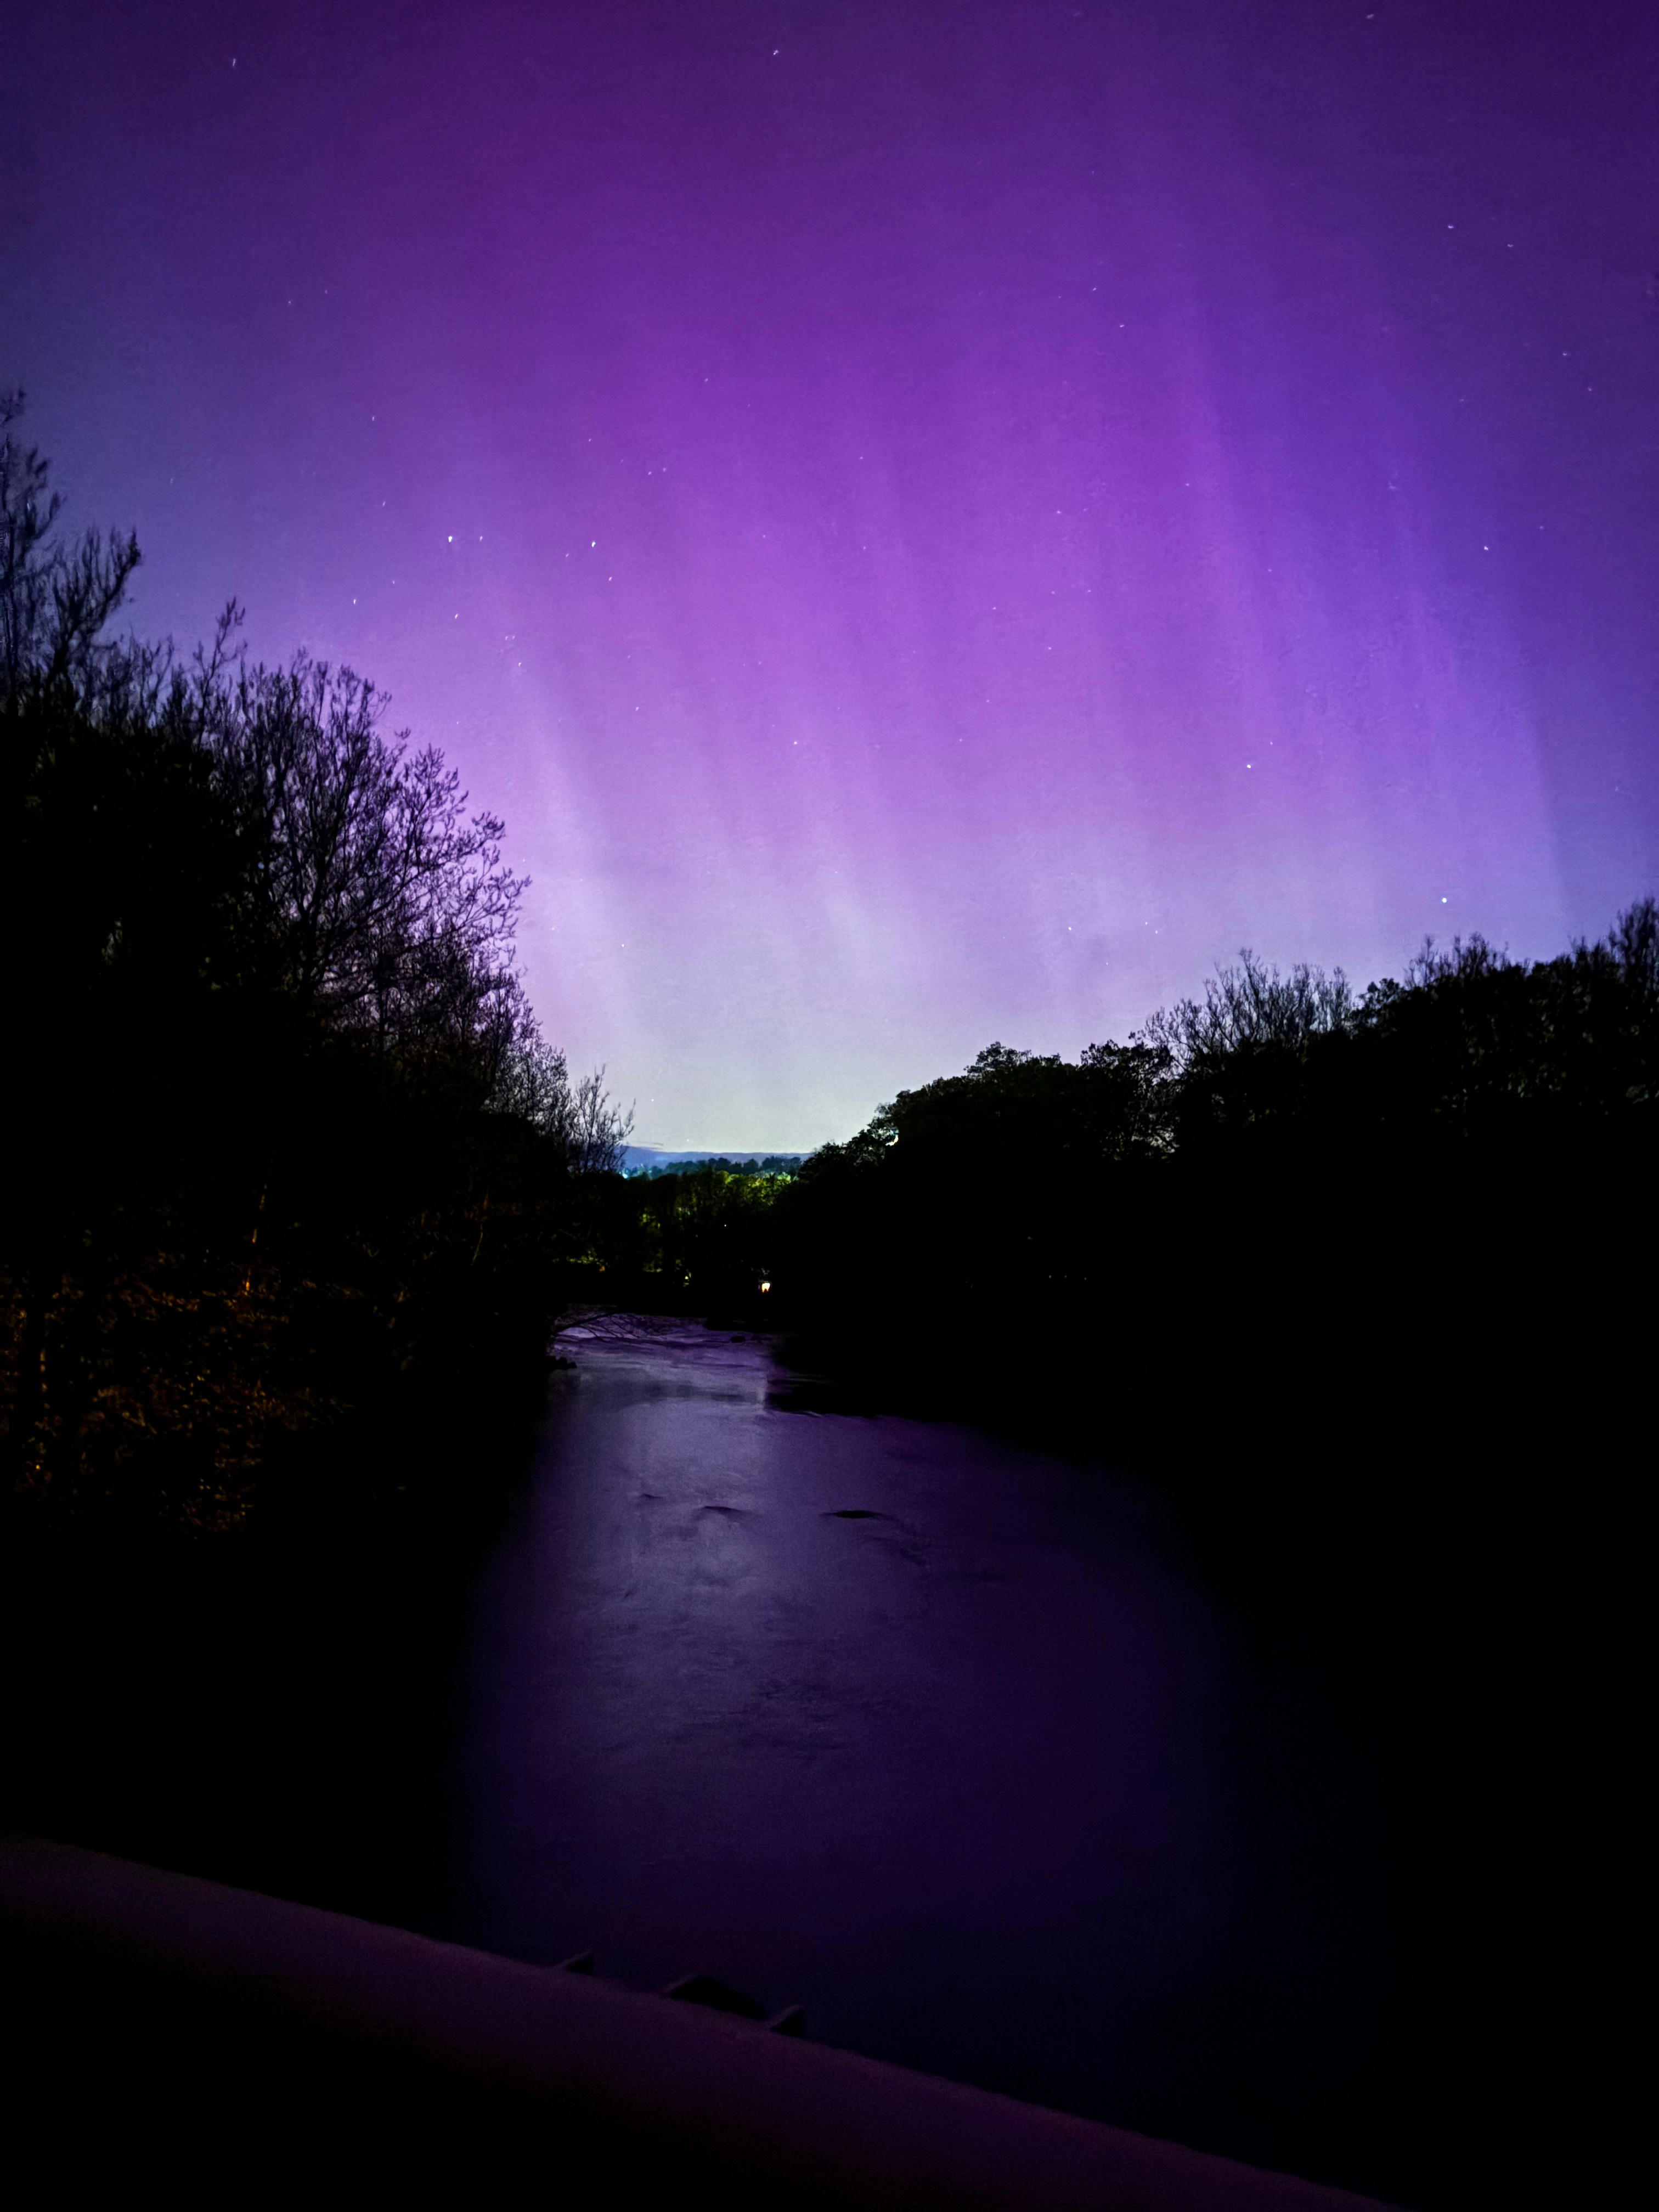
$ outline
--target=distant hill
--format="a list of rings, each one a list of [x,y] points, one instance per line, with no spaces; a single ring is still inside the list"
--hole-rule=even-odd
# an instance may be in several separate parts
[[[805,1152],[760,1152],[736,1148],[678,1151],[631,1145],[624,1149],[621,1171],[627,1176],[687,1173],[709,1164],[755,1174],[790,1174],[810,1155]]]

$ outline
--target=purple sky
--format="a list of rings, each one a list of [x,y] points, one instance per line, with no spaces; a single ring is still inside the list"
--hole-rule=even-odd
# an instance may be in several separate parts
[[[848,1133],[898,1088],[956,1069],[991,1038],[1065,1053],[1129,1028],[1247,942],[1266,955],[1395,972],[1425,933],[1479,929],[1527,954],[1597,931],[1659,873],[1659,13],[1650,2],[1231,0],[600,0],[459,5],[13,4],[0,57],[0,382],[22,382],[77,519],[136,525],[146,551],[136,620],[193,639],[234,591],[257,651],[348,659],[392,690],[395,720],[446,746],[533,878],[521,951],[544,1028],[582,1066],[603,1060],[647,1141],[799,1147]]]

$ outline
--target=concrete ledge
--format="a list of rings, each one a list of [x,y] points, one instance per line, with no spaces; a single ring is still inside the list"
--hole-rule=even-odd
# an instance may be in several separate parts
[[[675,2176],[801,2204],[962,2208],[969,2212],[1356,2212],[1372,2200],[1255,2169],[783,2035],[732,2016],[631,1991],[588,1975],[539,1968],[336,1914],[32,1838],[0,1838],[0,1936],[10,1952],[188,1996],[199,2013],[259,2016],[326,2051],[368,2051],[427,2081],[458,2080],[545,2115],[550,2144],[645,2152]]]

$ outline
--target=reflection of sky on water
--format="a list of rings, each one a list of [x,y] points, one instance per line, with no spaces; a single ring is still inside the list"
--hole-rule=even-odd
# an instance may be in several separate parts
[[[468,1936],[535,1959],[595,1948],[603,1970],[648,1986],[692,1969],[718,1972],[769,2001],[803,2000],[815,2036],[1146,2127],[1272,2159],[1274,2133],[1364,2070],[1393,1997],[1388,1883],[1354,1728],[1313,1678],[1276,1687],[1247,1680],[1223,1623],[1133,1496],[1102,1476],[953,1427],[772,1411],[763,1349],[688,1334],[679,1341],[573,1343],[580,1370],[553,1418],[537,1482],[483,1595],[469,1747]]]

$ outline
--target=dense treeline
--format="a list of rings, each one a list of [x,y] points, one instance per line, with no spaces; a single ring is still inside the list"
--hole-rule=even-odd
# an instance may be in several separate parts
[[[614,1177],[592,1190],[592,1245],[587,1281],[592,1297],[658,1311],[703,1313],[715,1322],[735,1317],[745,1326],[766,1318],[769,1257],[791,1178],[780,1173],[754,1173],[716,1161],[672,1176]]]
[[[1547,1333],[1550,1355],[1532,1360],[1531,1396],[1565,1383],[1591,1300],[1603,1346],[1646,1311],[1659,1089],[1659,911],[1650,898],[1623,914],[1606,939],[1538,963],[1510,959],[1479,939],[1425,951],[1405,974],[1356,994],[1342,975],[1300,966],[1285,976],[1246,954],[1194,1000],[1158,1013],[1129,1043],[1091,1046],[1076,1064],[992,1045],[965,1073],[901,1095],[848,1144],[827,1147],[804,1166],[772,1236],[778,1303],[843,1364],[919,1369],[956,1402],[995,1407],[1040,1397],[1054,1413],[1155,1448],[1240,1436],[1250,1406],[1285,1449],[1304,1449],[1317,1418],[1348,1426],[1368,1399],[1370,1426],[1462,1370],[1501,1391],[1520,1343]]]
[[[586,1188],[615,1165],[625,1132],[595,1076],[576,1084],[538,1033],[514,963],[514,927],[523,885],[501,860],[500,822],[472,813],[441,754],[386,735],[373,686],[301,654],[281,669],[253,665],[237,648],[235,609],[193,658],[111,632],[139,555],[130,537],[63,538],[44,461],[19,439],[16,398],[0,400],[0,900],[9,964],[9,1166],[0,1222],[0,1443],[9,1496],[47,1516],[112,1510],[208,1527],[236,1522],[283,1461],[284,1439],[307,1438],[291,1464],[323,1465],[317,1446],[467,1405],[470,1417],[539,1363],[562,1269],[589,1248]]]

